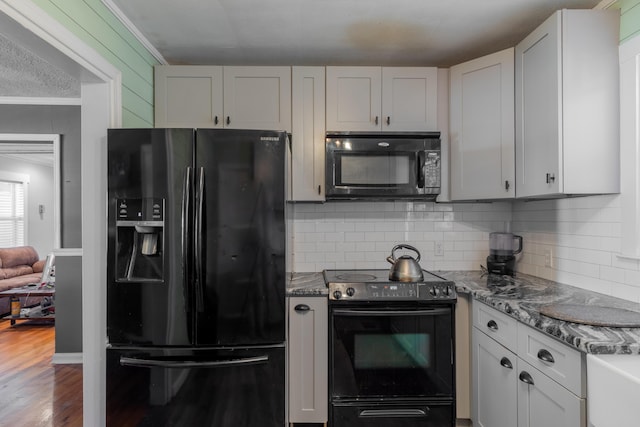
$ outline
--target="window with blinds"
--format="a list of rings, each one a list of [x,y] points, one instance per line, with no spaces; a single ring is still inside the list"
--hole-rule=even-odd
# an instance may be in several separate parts
[[[24,246],[24,231],[25,225],[24,210],[24,184],[20,182],[4,181],[0,180],[0,247]]]

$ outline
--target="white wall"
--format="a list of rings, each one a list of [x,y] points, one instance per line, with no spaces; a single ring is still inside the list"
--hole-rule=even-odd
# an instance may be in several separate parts
[[[25,244],[33,246],[38,253],[41,259],[45,259],[47,254],[53,251],[54,243],[53,172],[53,167],[46,166],[33,163],[20,161],[0,156],[0,171],[29,175],[30,181],[28,191],[28,204],[26,213],[28,224],[28,234],[25,239]],[[44,205],[46,211],[41,215],[39,214],[38,205]]]

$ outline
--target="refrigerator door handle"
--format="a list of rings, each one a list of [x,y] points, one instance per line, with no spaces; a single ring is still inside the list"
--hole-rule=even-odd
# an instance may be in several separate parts
[[[185,285],[185,289],[189,290],[190,288],[189,284],[192,278],[192,266],[189,262],[190,235],[192,235],[190,227],[190,220],[189,216],[192,196],[192,167],[186,167],[185,174],[183,181],[182,208],[182,233],[181,237],[182,251],[182,255],[181,260],[182,264],[183,278]],[[190,295],[187,295],[187,301],[188,307],[190,307],[191,301]]]
[[[196,266],[195,277],[195,304],[196,312],[200,313],[204,312],[204,297],[203,293],[204,285],[203,256],[203,247],[202,243],[204,206],[204,194],[205,172],[204,167],[200,167],[198,173],[198,178],[196,200],[197,203],[195,225],[195,262]]]
[[[173,369],[196,368],[207,368],[226,367],[241,366],[268,363],[269,359],[267,355],[260,356],[236,359],[206,361],[182,360],[143,359],[122,356],[120,359],[120,365],[125,366],[148,368],[166,368]]]

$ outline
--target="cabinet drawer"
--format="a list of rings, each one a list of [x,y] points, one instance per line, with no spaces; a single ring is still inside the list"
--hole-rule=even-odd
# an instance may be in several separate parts
[[[499,311],[474,299],[473,304],[473,323],[478,329],[494,339],[504,346],[515,352],[517,342],[517,327],[518,321]]]
[[[556,381],[579,397],[586,397],[585,365],[582,353],[524,324],[518,323],[518,346],[517,350],[518,356],[548,376]]]

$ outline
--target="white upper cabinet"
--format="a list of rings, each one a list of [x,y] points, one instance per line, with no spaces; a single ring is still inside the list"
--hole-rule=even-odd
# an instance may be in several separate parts
[[[223,67],[219,66],[156,66],[154,70],[155,108],[155,127],[178,127],[199,128],[222,127],[223,114]]]
[[[326,127],[329,132],[334,131],[430,131],[437,130],[437,69],[432,67],[327,67],[326,94],[327,110]]]
[[[263,129],[291,131],[291,67],[230,67],[224,66],[224,101],[225,127],[244,129]]]
[[[291,74],[290,67],[233,67],[211,66],[155,66],[155,127],[230,128],[280,130],[291,131]]]
[[[518,198],[589,194],[614,193],[619,191],[619,76],[618,61],[619,15],[618,11],[592,10],[562,10],[555,13],[515,47],[516,152],[516,194]]]
[[[514,93],[514,49],[510,48],[505,50],[450,67],[450,194],[451,200],[477,200],[513,198],[515,194]]]
[[[291,167],[291,200],[298,201],[324,201],[325,196],[325,67],[292,67],[292,139],[291,154],[292,158]]]

